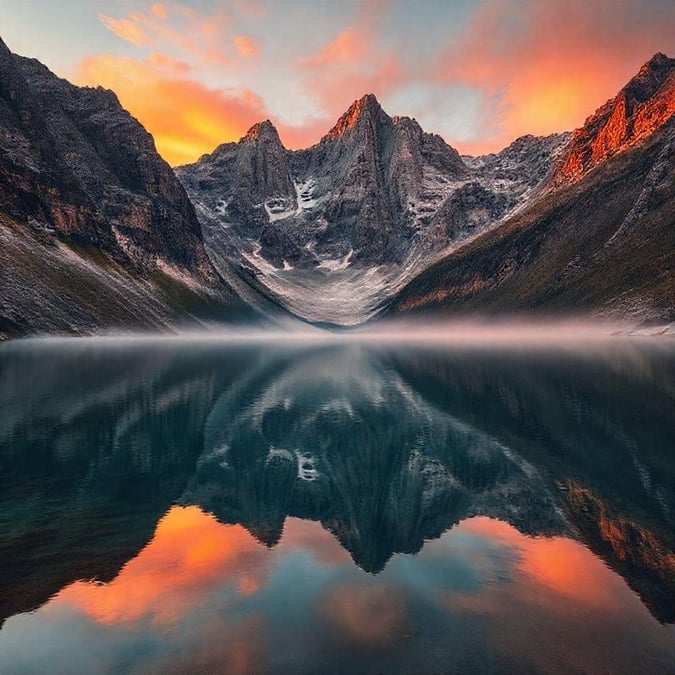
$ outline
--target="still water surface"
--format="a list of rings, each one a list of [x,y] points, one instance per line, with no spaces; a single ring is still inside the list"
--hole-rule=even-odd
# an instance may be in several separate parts
[[[193,341],[106,340],[28,341],[0,345],[0,674],[59,673],[674,673],[675,657],[675,344],[663,339],[614,339],[588,348],[561,346],[535,350],[350,344],[283,346],[278,342],[241,346]]]

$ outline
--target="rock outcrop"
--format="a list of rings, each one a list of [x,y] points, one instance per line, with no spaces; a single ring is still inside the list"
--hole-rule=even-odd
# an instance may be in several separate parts
[[[393,313],[430,310],[466,314],[584,314],[640,322],[671,323],[675,318],[673,291],[675,287],[675,164],[675,61],[657,53],[613,100],[604,105],[575,132],[566,148],[558,146],[552,174],[537,189],[537,197],[495,229],[427,268],[400,290],[387,310]],[[481,158],[469,161],[496,172],[502,172],[496,159]],[[489,219],[490,213],[474,208],[473,218]]]
[[[564,155],[559,169],[553,178],[554,186],[564,185],[579,179],[595,167],[600,165],[613,155],[637,146],[670,121],[675,113],[675,60],[660,53],[651,58],[619,93],[596,111],[574,134]]]

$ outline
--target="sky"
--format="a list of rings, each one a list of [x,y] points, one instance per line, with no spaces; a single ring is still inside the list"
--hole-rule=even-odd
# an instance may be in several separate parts
[[[437,133],[464,154],[481,154],[499,150],[523,134],[541,135],[573,129],[623,86],[656,51],[675,56],[675,2],[668,0],[165,0],[0,0],[0,36],[14,52],[40,59],[57,74],[77,84],[114,89],[123,105],[153,134],[159,152],[173,165],[190,162],[224,142],[239,139],[255,122],[271,118],[287,148],[308,147],[320,139],[354,100],[373,92],[389,115],[414,116],[426,131]]]

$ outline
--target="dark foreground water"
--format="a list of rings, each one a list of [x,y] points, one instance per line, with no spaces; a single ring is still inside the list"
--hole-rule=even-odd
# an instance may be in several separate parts
[[[675,662],[675,343],[653,339],[608,341],[589,348],[513,349],[370,346],[354,344],[287,346],[260,343],[248,347],[190,341],[48,341],[0,345],[0,673],[280,673],[674,673]]]

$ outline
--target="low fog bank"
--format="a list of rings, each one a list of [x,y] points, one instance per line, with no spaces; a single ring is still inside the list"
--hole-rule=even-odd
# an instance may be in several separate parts
[[[277,322],[273,325],[245,324],[212,327],[198,330],[185,330],[170,334],[142,333],[127,333],[103,334],[90,337],[62,337],[50,336],[23,338],[22,342],[46,341],[57,342],[87,341],[119,343],[144,342],[148,340],[174,342],[179,341],[218,342],[245,344],[258,343],[293,344],[311,343],[432,344],[474,347],[487,346],[533,347],[538,345],[545,346],[555,343],[586,343],[625,338],[675,338],[675,324],[640,326],[626,323],[584,319],[570,320],[414,320],[387,320],[354,328],[321,327],[292,320]]]

